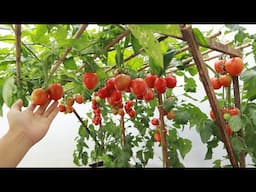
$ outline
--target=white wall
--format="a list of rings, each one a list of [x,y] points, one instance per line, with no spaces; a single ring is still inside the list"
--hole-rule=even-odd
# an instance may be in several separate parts
[[[77,135],[79,123],[77,119],[74,114],[70,114],[64,115],[63,113],[59,113],[53,122],[46,136],[29,151],[24,158],[20,163],[18,167],[76,167],[73,163],[73,157],[72,155],[75,148],[75,142],[74,140]],[[180,137],[181,136],[188,138],[192,141],[192,151],[188,154],[184,160],[184,165],[187,167],[212,167],[212,162],[217,159],[223,159],[223,157],[226,153],[222,145],[215,149],[214,152],[213,160],[204,161],[204,157],[207,149],[206,145],[202,144],[198,133],[196,133],[194,128],[190,129],[187,126],[184,131],[180,133]],[[8,128],[8,124],[6,116],[8,109],[5,105],[3,109],[4,114],[3,117],[0,117],[0,138],[6,132]],[[156,153],[154,159],[150,161],[148,167],[161,167],[162,165],[161,161],[159,160],[159,156],[161,156],[161,150],[155,144]],[[205,94],[204,90],[201,83],[197,80],[198,84],[197,93],[191,95],[197,98],[202,98]],[[212,27],[217,31],[220,27],[220,25],[196,25],[193,27],[198,27],[202,30],[208,30]],[[89,106],[75,104],[75,108],[76,108],[79,114],[85,114]],[[208,114],[210,110],[208,102],[203,103],[198,105],[201,109],[203,111]],[[254,33],[256,25],[244,25],[250,33]],[[182,92],[182,88],[175,88],[174,92],[177,96]],[[249,63],[254,63],[253,58],[245,58],[251,62]],[[178,78],[178,84],[182,84],[183,80]]]

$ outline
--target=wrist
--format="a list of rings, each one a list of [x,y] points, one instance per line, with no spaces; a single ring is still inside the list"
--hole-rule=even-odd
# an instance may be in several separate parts
[[[25,148],[29,148],[33,146],[33,142],[32,141],[24,132],[24,131],[20,130],[22,131],[15,129],[17,130],[13,129],[10,128],[8,132],[6,133],[6,137],[13,142],[17,143],[16,144]]]

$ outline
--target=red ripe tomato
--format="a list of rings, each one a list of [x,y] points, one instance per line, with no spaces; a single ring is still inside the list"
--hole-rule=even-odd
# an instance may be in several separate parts
[[[169,75],[171,76],[166,76],[165,78],[167,87],[169,88],[173,88],[176,87],[177,82],[176,77],[177,76]]]
[[[226,71],[224,70],[225,68],[225,62],[227,61],[223,60],[217,60],[214,64],[215,71],[218,73],[222,74]]]
[[[238,115],[239,115],[239,109],[235,108],[230,108],[232,109],[229,109],[228,113],[233,116]]]
[[[65,112],[66,110],[66,108],[64,104],[60,104],[59,107],[59,112]]]
[[[146,102],[150,101],[154,99],[154,93],[151,88],[148,88],[146,94],[144,95],[144,99]]]
[[[42,88],[38,88],[34,90],[33,91],[31,95],[32,103],[36,105],[43,105],[47,103],[50,99],[50,97],[47,91],[46,91]]]
[[[226,127],[226,131],[229,137],[231,136],[233,131],[232,130],[230,126],[228,125],[230,124],[226,124],[225,129]]]
[[[228,75],[221,75],[219,78],[219,82],[222,86],[227,87],[229,87],[231,83],[232,79],[232,77],[231,76],[227,74]]]
[[[112,90],[115,89],[115,78],[111,78],[107,80],[106,85],[106,86],[108,90]]]
[[[113,106],[117,105],[118,103],[122,102],[122,96],[121,91],[117,90],[113,90],[110,96],[108,97],[107,98],[108,103]]]
[[[175,115],[174,111],[169,111],[167,115],[167,117],[170,121],[171,120],[175,118]]]
[[[99,89],[98,92],[98,96],[102,99],[106,98],[106,97],[110,96],[110,92],[109,92],[107,87],[103,87]]]
[[[159,120],[157,118],[153,118],[151,121],[151,124],[154,125],[159,125]]]
[[[118,113],[120,116],[124,116],[124,111],[121,107],[118,111]]]
[[[126,101],[125,106],[126,104],[129,108],[133,106],[134,104],[135,103],[131,100],[127,100],[129,101]]]
[[[161,140],[161,136],[159,131],[157,131],[154,133],[154,137],[155,141],[160,142]]]
[[[244,67],[244,64],[241,58],[239,57],[234,57],[230,59],[225,62],[225,70],[232,76],[238,76],[242,71]]]
[[[134,110],[130,110],[128,113],[128,115],[132,118],[134,118],[136,114]]]
[[[220,89],[221,87],[221,85],[218,78],[217,78],[214,77],[210,79],[212,85],[214,89]]]
[[[129,75],[123,74],[118,74],[115,78],[114,80],[115,86],[116,89],[120,91],[123,91],[127,89],[130,85],[131,81],[131,77]]]
[[[52,83],[54,84],[50,84],[48,87],[48,90],[47,90],[50,96],[50,99],[56,100],[56,101],[63,97],[64,93],[64,91],[62,85],[58,83]]]
[[[145,81],[141,78],[137,78],[133,80],[132,79],[131,85],[131,89],[133,93],[137,96],[143,96],[146,92],[147,85]]]
[[[126,105],[124,106],[126,113],[129,113],[132,109],[130,106]]]
[[[76,103],[81,104],[84,102],[84,97],[81,95],[76,95],[75,98]]]
[[[87,72],[83,74],[83,85],[88,89],[93,89],[97,86],[98,82],[98,77],[96,73],[88,72]]]
[[[149,88],[153,88],[154,86],[155,80],[157,79],[157,75],[151,74],[147,74],[145,77],[145,81],[147,85]]]
[[[155,81],[155,82],[154,86],[156,91],[160,94],[165,92],[167,87],[167,86],[165,78],[157,78]]]

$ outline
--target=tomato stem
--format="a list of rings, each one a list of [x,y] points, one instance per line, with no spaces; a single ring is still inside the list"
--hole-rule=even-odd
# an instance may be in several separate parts
[[[120,121],[121,131],[121,141],[122,147],[124,147],[126,143],[125,129],[124,116],[125,115],[121,115]]]
[[[87,128],[87,124],[86,126],[82,119],[74,108],[73,106],[73,111],[76,116],[81,123],[82,125],[88,133],[93,139],[98,146],[101,146],[97,139],[92,135],[88,127]]]
[[[168,168],[169,167],[168,150],[167,146],[166,135],[164,119],[164,114],[163,105],[162,94],[159,94],[158,92],[158,108],[159,112],[160,126],[161,143],[162,148],[163,162],[163,166],[164,168]]]

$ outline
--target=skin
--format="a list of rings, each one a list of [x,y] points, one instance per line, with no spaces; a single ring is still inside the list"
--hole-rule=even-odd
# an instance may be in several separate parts
[[[56,101],[51,104],[50,105],[50,101],[36,109],[36,105],[32,104],[26,109],[22,112],[23,102],[20,98],[13,105],[7,115],[8,120],[9,124],[9,129],[7,133],[0,139],[0,167],[16,167],[26,154],[32,146],[42,139],[46,134],[53,120],[56,116],[59,111],[57,106],[58,102]]]

